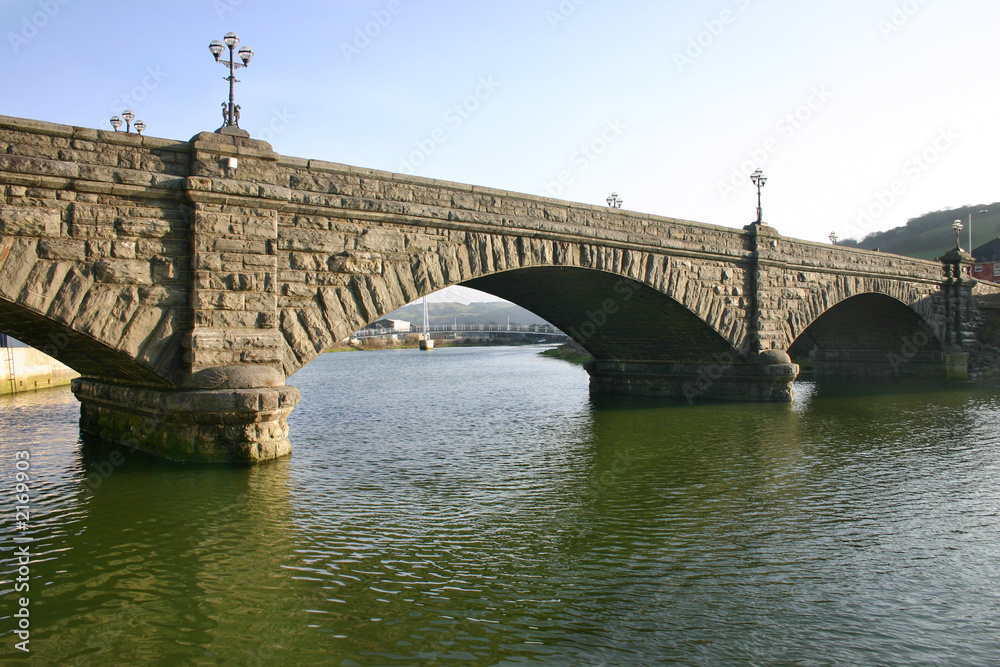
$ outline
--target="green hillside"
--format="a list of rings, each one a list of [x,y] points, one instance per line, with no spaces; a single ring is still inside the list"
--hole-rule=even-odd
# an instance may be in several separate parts
[[[974,248],[1000,236],[1000,202],[990,204],[971,205],[955,209],[932,212],[909,220],[904,226],[870,234],[861,239],[845,239],[837,241],[839,245],[871,249],[923,259],[934,259],[954,247],[954,233],[952,225],[956,219],[960,219],[965,227],[961,233],[961,242],[963,249],[968,250],[968,215],[972,213],[973,239]],[[988,212],[980,213],[985,208]]]
[[[504,325],[508,323],[520,325],[550,324],[531,312],[512,303],[494,301],[492,302],[474,302],[469,304],[432,302],[428,304],[429,321],[431,325],[466,324],[499,324]],[[419,325],[423,320],[423,308],[419,302],[402,307],[386,316],[386,319],[406,320]]]

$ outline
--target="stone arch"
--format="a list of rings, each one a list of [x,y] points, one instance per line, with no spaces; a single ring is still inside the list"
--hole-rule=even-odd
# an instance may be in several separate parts
[[[0,237],[0,330],[30,345],[89,377],[154,387],[168,387],[172,385],[180,345],[178,333],[180,317],[176,308],[159,307],[154,287],[121,284],[113,267],[74,260],[68,256],[78,252],[69,242],[19,237]]]
[[[485,275],[462,284],[514,302],[549,321],[588,350],[596,360],[626,362],[638,361],[688,363],[709,363],[718,358],[736,358],[742,355],[723,336],[681,303],[641,282],[611,272],[573,267],[544,266],[511,270]]]
[[[455,233],[448,238],[432,240],[408,230],[383,226],[366,231],[365,236],[382,235],[381,245],[400,249],[396,252],[359,250],[345,251],[323,265],[330,269],[308,272],[304,285],[287,285],[281,301],[280,328],[285,340],[284,371],[287,377],[320,354],[334,342],[410,302],[451,285],[465,284],[516,302],[565,329],[596,325],[588,311],[599,319],[606,300],[612,299],[611,308],[624,307],[623,291],[638,296],[653,309],[652,315],[631,311],[636,319],[654,320],[662,332],[672,327],[689,342],[689,349],[656,347],[649,339],[641,345],[637,336],[628,337],[634,350],[647,349],[655,359],[665,359],[672,354],[703,359],[721,350],[744,358],[747,350],[745,279],[743,268],[717,260],[699,259],[585,243],[576,243],[521,235],[472,232]],[[549,277],[566,287],[585,277],[601,275],[588,283],[597,300],[587,308],[578,303],[574,313],[561,312],[550,303],[537,303],[529,296],[531,280],[543,284]],[[614,359],[631,356],[607,337],[587,337],[595,353]],[[517,274],[516,283],[505,287],[502,282]],[[399,236],[389,243],[384,241],[391,234]],[[617,280],[629,281],[626,286],[618,285]]]
[[[790,349],[796,340],[825,313],[849,299],[864,294],[876,294],[885,296],[907,307],[928,326],[938,340],[944,339],[944,324],[939,315],[935,298],[941,287],[936,284],[903,281],[878,277],[869,277],[850,275],[838,275],[832,280],[820,285],[789,311],[782,327],[786,348]]]
[[[154,387],[170,387],[171,382],[138,359],[131,357],[126,350],[116,349],[101,341],[77,331],[66,325],[45,317],[0,298],[0,330],[69,366],[81,374],[89,377]]]
[[[941,369],[942,342],[925,320],[909,305],[898,299],[879,292],[868,292],[848,297],[831,307],[810,324],[796,339],[788,349],[793,360],[810,359],[819,373],[845,376],[929,377]]]

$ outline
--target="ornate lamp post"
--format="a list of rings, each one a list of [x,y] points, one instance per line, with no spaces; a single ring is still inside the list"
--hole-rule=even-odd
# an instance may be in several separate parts
[[[239,82],[235,77],[235,70],[242,67],[246,67],[254,55],[252,50],[246,46],[242,46],[237,52],[243,64],[236,62],[234,55],[234,50],[239,41],[238,37],[235,33],[231,32],[225,35],[222,41],[215,40],[210,43],[209,48],[216,61],[229,68],[229,76],[223,79],[229,81],[229,98],[228,105],[224,102],[222,103],[224,123],[222,127],[233,126],[239,127],[240,106],[234,103],[234,83]],[[220,60],[220,56],[227,45],[229,49],[230,60]]]
[[[829,234],[829,238],[832,245],[836,245],[837,243],[838,237],[835,231],[833,231]]]
[[[757,208],[757,217],[756,224],[763,224],[762,220],[761,189],[765,184],[767,179],[758,167],[750,176],[751,180],[757,188],[758,203]]]
[[[956,249],[961,250],[960,243],[960,233],[963,228],[962,220],[955,220],[952,227],[955,232],[956,238]]]
[[[622,200],[615,191],[610,196],[605,199],[609,207],[620,209],[622,204]]]
[[[135,115],[132,111],[128,109],[122,112],[121,116],[114,116],[110,119],[110,123],[117,133],[124,119],[126,126],[126,133],[130,133]],[[146,124],[140,120],[135,123],[134,127],[139,135],[146,129]]]

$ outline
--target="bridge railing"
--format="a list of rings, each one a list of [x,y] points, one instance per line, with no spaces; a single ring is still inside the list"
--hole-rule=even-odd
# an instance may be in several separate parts
[[[492,324],[431,325],[428,329],[432,333],[519,333],[548,335],[565,334],[552,325],[538,325]],[[398,335],[419,334],[423,333],[422,328],[412,324],[408,330],[396,330],[388,328],[368,328],[357,331],[352,334],[351,338],[361,338],[392,335]]]

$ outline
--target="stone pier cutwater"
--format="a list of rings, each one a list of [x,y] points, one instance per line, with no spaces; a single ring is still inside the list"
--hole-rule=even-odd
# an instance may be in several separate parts
[[[785,352],[775,350],[759,354],[754,363],[737,363],[735,357],[722,357],[714,364],[662,364],[658,363],[593,361],[587,364],[591,390],[595,392],[661,396],[683,399],[690,403],[701,399],[735,401],[789,402],[794,399],[792,384],[799,372],[799,366],[793,363]]]
[[[287,418],[300,396],[285,379],[339,340],[407,303],[450,285],[463,284],[509,299],[535,312],[575,338],[595,359],[588,367],[592,390],[672,396],[682,399],[789,401],[799,359],[809,359],[816,371],[863,377],[938,377],[965,372],[983,318],[994,318],[1000,287],[970,279],[968,254],[957,250],[934,262],[786,238],[764,223],[736,229],[280,155],[236,127],[197,135],[187,142],[0,117],[0,328],[78,370],[73,389],[81,403],[81,429],[100,438],[176,460],[248,462],[272,459],[290,453]]]
[[[270,388],[227,388],[204,390],[175,389],[163,390],[128,386],[85,378],[75,378],[72,387],[81,404],[80,430],[105,440],[174,460],[196,462],[253,462],[277,458],[291,453],[287,417],[299,399],[298,390],[290,386],[278,386]]]

